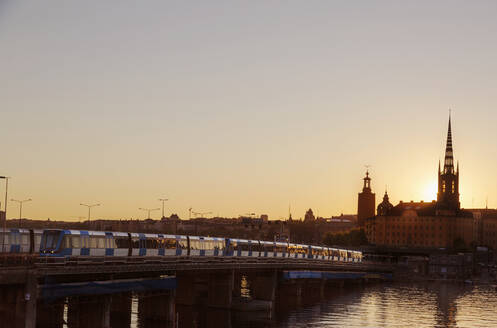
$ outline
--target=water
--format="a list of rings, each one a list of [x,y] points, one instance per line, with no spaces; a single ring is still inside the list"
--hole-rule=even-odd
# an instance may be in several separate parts
[[[460,328],[497,327],[497,292],[489,286],[471,286],[459,284],[424,283],[402,284],[392,283],[366,286],[358,286],[338,288],[320,302],[291,309],[279,309],[274,314],[247,312],[241,313],[205,308],[177,307],[181,318],[178,327],[195,327],[285,328],[298,328],[373,327]],[[138,322],[136,300],[133,300],[132,328],[142,328]]]
[[[291,311],[287,313],[280,313],[276,321],[269,324],[261,324],[260,326],[283,328],[290,327],[300,328],[325,327],[414,327],[420,328],[429,327],[451,328],[460,327],[497,327],[497,292],[488,286],[478,287],[450,284],[392,284],[371,286],[349,290],[345,288],[320,304]],[[249,323],[240,323],[235,326],[254,326]]]

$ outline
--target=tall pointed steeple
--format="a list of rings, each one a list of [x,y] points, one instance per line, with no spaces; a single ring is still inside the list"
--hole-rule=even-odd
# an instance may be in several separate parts
[[[459,168],[457,168],[457,174],[454,168],[454,162],[451,125],[451,116],[449,113],[449,118],[447,138],[443,171],[440,171],[440,163],[439,161],[438,184],[438,191],[437,200],[439,208],[444,209],[458,210],[460,208],[459,195]]]
[[[452,142],[451,121],[451,116],[449,113],[449,118],[448,129],[446,147],[444,165],[444,174],[450,173],[453,174],[454,172],[454,164],[453,151]]]

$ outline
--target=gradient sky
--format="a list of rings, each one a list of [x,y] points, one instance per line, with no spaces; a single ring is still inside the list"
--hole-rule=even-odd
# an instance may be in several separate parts
[[[484,207],[487,196],[489,207],[497,207],[497,2],[489,1],[54,1],[0,1],[0,175],[12,176],[8,198],[34,198],[25,208],[24,217],[76,220],[87,212],[79,203],[103,203],[91,216],[98,218],[145,218],[139,207],[160,207],[158,197],[168,197],[166,211],[188,218],[188,208],[226,217],[253,212],[269,214],[271,219],[287,218],[290,203],[294,218],[302,217],[309,206],[321,217],[355,212],[366,164],[371,164],[372,185],[379,202],[387,185],[392,202],[435,199],[438,160],[443,157],[449,106],[452,110],[454,151],[461,168],[461,200],[464,207]],[[17,217],[17,204],[9,202],[9,217]],[[0,180],[0,196],[5,186]]]

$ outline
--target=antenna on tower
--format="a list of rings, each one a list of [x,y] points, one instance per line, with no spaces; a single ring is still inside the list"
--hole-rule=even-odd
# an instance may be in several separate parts
[[[486,209],[488,209],[488,195],[486,198]]]

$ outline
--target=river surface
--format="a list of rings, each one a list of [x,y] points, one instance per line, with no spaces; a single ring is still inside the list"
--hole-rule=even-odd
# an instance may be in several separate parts
[[[418,328],[431,327],[466,327],[470,328],[479,327],[497,327],[497,292],[488,286],[469,286],[453,284],[425,283],[427,284],[385,284],[349,289],[345,288],[335,295],[316,305],[294,310],[278,316],[275,322],[266,326],[269,327],[364,327],[414,327]]]
[[[352,286],[336,289],[323,300],[293,308],[279,309],[273,313],[235,312],[205,308],[177,308],[180,319],[177,327],[254,328],[298,328],[373,327],[446,328],[465,327],[469,328],[486,327],[497,327],[497,291],[489,286],[476,286],[446,283],[414,283],[408,284],[387,283],[367,286]],[[131,328],[144,328],[153,326],[140,324],[137,311],[137,299],[133,299]]]

